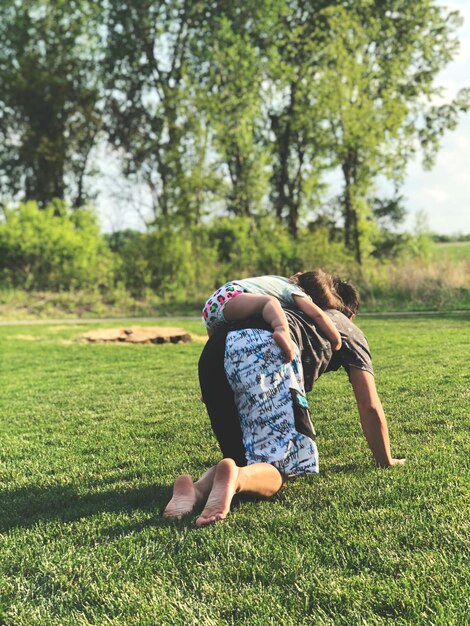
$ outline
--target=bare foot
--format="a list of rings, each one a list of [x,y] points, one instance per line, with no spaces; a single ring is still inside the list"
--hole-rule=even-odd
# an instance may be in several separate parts
[[[227,458],[219,462],[216,469],[213,485],[204,509],[199,517],[196,521],[196,526],[201,527],[225,519],[230,509],[230,505],[236,489],[238,474],[238,468],[233,460]]]
[[[275,330],[273,333],[273,338],[279,346],[283,351],[285,355],[285,361],[288,363],[292,361],[295,355],[295,350],[294,345],[292,341],[288,332],[284,330]]]
[[[391,466],[403,465],[406,463],[406,459],[404,458],[399,459],[395,458],[393,458],[391,464]]]
[[[173,492],[173,496],[163,512],[163,516],[167,518],[175,518],[179,519],[192,511],[196,502],[196,494],[191,476],[187,474],[178,477],[174,483]]]

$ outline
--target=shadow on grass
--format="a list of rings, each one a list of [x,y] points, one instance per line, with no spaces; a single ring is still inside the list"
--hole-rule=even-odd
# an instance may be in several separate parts
[[[161,522],[169,523],[160,516],[164,507],[171,497],[172,491],[172,486],[155,484],[136,488],[95,492],[83,492],[73,485],[59,486],[31,486],[8,490],[0,491],[0,532],[5,532],[15,528],[28,528],[40,522],[58,520],[66,522],[75,521],[105,512],[112,513],[139,510],[154,511],[155,517],[146,525],[157,524]]]
[[[59,521],[66,523],[78,521],[103,513],[131,513],[136,510],[153,512],[152,517],[141,521],[100,527],[100,534],[111,538],[125,535],[151,527],[175,525],[180,526],[194,526],[194,517],[198,515],[203,507],[196,507],[194,512],[179,520],[163,518],[162,513],[172,494],[172,485],[162,485],[156,484],[125,490],[111,490],[89,493],[78,492],[75,485],[59,486],[29,486],[0,492],[0,533],[20,528],[27,529],[39,523]],[[231,511],[238,509],[243,503],[260,501],[260,497],[244,494],[235,496],[232,502]]]

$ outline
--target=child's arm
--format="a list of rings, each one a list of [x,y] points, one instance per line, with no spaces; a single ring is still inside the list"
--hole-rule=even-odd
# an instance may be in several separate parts
[[[325,314],[323,310],[314,303],[307,297],[293,295],[296,306],[313,320],[318,327],[325,335],[330,342],[332,346],[333,351],[338,351],[341,347],[342,343],[340,334],[329,317]]]
[[[295,348],[290,335],[288,323],[286,316],[278,300],[272,296],[261,294],[242,293],[228,301],[225,305],[224,310],[224,316],[227,321],[247,319],[252,316],[259,315],[270,325],[273,331],[273,337],[284,352],[286,357],[286,362],[291,362],[295,355]]]

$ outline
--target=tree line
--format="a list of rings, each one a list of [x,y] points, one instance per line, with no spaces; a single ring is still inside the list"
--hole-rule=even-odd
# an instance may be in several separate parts
[[[265,217],[297,242],[314,229],[327,229],[331,242],[341,241],[344,252],[359,263],[394,246],[390,233],[404,215],[399,191],[409,159],[421,150],[427,166],[431,166],[444,132],[455,127],[460,112],[469,110],[469,90],[461,90],[450,103],[437,105],[436,74],[451,61],[459,46],[455,33],[461,22],[459,15],[432,0],[105,0],[98,3],[87,0],[5,0],[0,7],[0,199],[4,208],[19,201],[35,201],[40,209],[61,206],[55,200],[65,200],[76,210],[92,202],[93,150],[106,141],[119,156],[126,179],[147,188],[152,199],[154,229],[165,233],[204,227],[208,219],[230,216],[257,222]],[[327,174],[332,171],[341,173],[342,192],[328,205],[323,201]],[[392,198],[376,197],[377,178],[388,178],[396,191]],[[56,207],[50,215],[61,215]]]
[[[272,273],[289,276],[298,271],[320,267],[349,279],[364,288],[369,288],[367,283],[382,262],[369,260],[366,268],[359,268],[339,237],[333,240],[326,225],[300,229],[295,240],[275,216],[254,217],[243,215],[221,217],[208,223],[176,226],[170,222],[143,233],[129,229],[107,234],[101,232],[96,214],[86,208],[72,209],[63,202],[56,200],[42,208],[34,200],[4,209],[5,220],[0,221],[0,294],[19,290],[27,292],[77,292],[92,293],[105,301],[117,291],[122,296],[144,301],[156,293],[162,302],[202,303],[205,296],[229,277],[233,278]],[[405,233],[395,236],[393,252],[387,248],[388,265],[397,265],[416,257],[426,261],[432,241],[424,231],[412,235]]]

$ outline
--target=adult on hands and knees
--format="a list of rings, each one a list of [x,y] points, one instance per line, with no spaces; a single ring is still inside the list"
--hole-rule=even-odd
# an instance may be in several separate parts
[[[386,419],[375,385],[370,352],[365,336],[352,322],[359,304],[358,293],[351,285],[335,283],[344,300],[343,312],[329,309],[326,313],[339,332],[342,341],[341,350],[334,352],[330,342],[301,310],[285,309],[290,335],[295,348],[295,357],[287,363],[282,350],[273,338],[271,326],[258,317],[220,328],[209,339],[199,360],[199,376],[202,394],[214,432],[224,458],[194,483],[189,475],[180,476],[175,482],[173,496],[162,515],[168,518],[179,518],[199,507],[203,509],[195,524],[200,527],[223,520],[229,512],[234,495],[245,493],[269,498],[279,491],[288,478],[318,471],[318,452],[305,394],[323,373],[341,368],[347,372],[358,408],[361,426],[366,440],[378,466],[387,467],[402,464],[405,460],[392,458]]]

